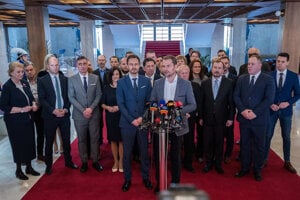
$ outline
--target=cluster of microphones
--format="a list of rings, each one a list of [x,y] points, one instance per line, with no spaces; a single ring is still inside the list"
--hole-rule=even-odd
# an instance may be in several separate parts
[[[164,128],[168,128],[174,130],[181,128],[181,127],[183,123],[183,117],[181,113],[182,108],[183,106],[182,102],[178,101],[171,101],[171,100],[167,102],[164,100],[160,100],[159,102],[155,101],[146,103],[146,110],[143,116],[143,121],[140,127],[140,128],[144,129],[145,128],[151,128],[154,130],[160,127]]]

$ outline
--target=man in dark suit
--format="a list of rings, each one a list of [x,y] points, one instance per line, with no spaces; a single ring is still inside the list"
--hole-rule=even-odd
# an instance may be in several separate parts
[[[232,126],[234,117],[233,89],[232,83],[230,80],[223,76],[224,70],[224,65],[222,61],[218,58],[213,60],[212,65],[212,77],[204,81],[201,85],[202,93],[201,92],[200,104],[201,108],[199,110],[200,125],[204,126],[204,151],[206,163],[203,172],[205,173],[209,172],[212,168],[214,163],[216,171],[220,174],[225,173],[222,167],[223,153],[224,135],[226,128]]]
[[[142,117],[144,113],[145,109],[145,103],[150,100],[151,88],[151,84],[149,79],[145,77],[138,74],[139,69],[140,65],[140,60],[138,56],[134,55],[127,56],[127,64],[129,68],[129,71],[128,75],[119,80],[116,92],[117,100],[118,105],[121,113],[121,116],[119,125],[121,129],[122,139],[123,137],[124,157],[123,156],[124,177],[125,180],[122,189],[125,192],[129,190],[131,185],[132,172],[131,167],[131,156],[136,136],[137,138],[140,152],[141,170],[144,186],[148,189],[152,189],[152,184],[149,178],[149,173],[150,165],[148,155],[148,132],[145,130],[140,130],[139,127],[142,122]]]
[[[187,65],[189,65],[191,61],[190,57],[192,52],[194,51],[193,48],[189,48],[188,51],[188,53],[184,56],[186,57]]]
[[[155,101],[158,102],[162,100],[169,101],[178,101],[182,102],[183,106],[182,111],[183,116],[188,116],[183,118],[185,126],[179,130],[169,134],[169,138],[171,142],[170,154],[171,158],[171,172],[172,174],[171,183],[179,183],[181,174],[181,136],[187,134],[189,130],[187,118],[191,115],[188,114],[196,109],[196,103],[193,92],[192,87],[190,82],[182,79],[176,74],[177,61],[174,56],[164,56],[162,63],[162,67],[165,77],[160,79],[155,82],[151,95],[151,101]],[[166,184],[164,183],[159,183],[159,141],[158,134],[154,134],[153,141],[154,154],[154,158],[156,169],[156,177],[157,185],[155,189],[158,192],[161,184]]]
[[[62,138],[65,162],[65,166],[72,169],[77,169],[78,167],[72,162],[70,142],[70,112],[69,114],[70,103],[68,97],[68,87],[67,78],[59,73],[59,68],[58,59],[52,54],[48,54],[45,58],[45,64],[49,73],[44,76],[38,80],[38,94],[39,100],[42,106],[42,116],[44,120],[44,127],[46,139],[45,154],[46,174],[50,175],[52,172],[53,154],[52,150],[57,128],[60,128]]]
[[[150,58],[146,58],[145,60],[144,58],[143,65],[143,69],[145,73],[145,77],[149,78],[151,82],[152,88],[154,84],[154,81],[159,79],[162,78],[159,74],[155,73],[156,65],[156,63],[154,59]]]
[[[229,164],[231,161],[231,157],[233,149],[234,143],[234,123],[230,126],[226,127],[225,131],[224,136],[226,139],[226,144],[224,156],[224,162],[225,164]],[[226,56],[220,58],[221,60],[224,64],[224,73],[223,75],[227,78],[232,81],[233,89],[234,90],[236,82],[238,78],[236,74],[234,74],[229,70],[231,66],[230,65],[230,59]],[[235,107],[234,110],[235,112]]]
[[[105,66],[107,61],[105,56],[103,55],[99,55],[97,58],[98,69],[94,70],[93,73],[99,76],[100,83],[101,89],[102,92],[104,87],[104,86],[108,84],[108,81],[107,74],[109,71],[109,69]],[[100,125],[99,134],[99,144],[102,144],[103,142],[103,134],[102,130],[103,126],[103,110],[100,104],[99,103],[99,108],[100,116],[99,121]],[[89,139],[89,136],[88,137]]]
[[[241,138],[240,142],[241,152],[241,170],[234,175],[237,177],[244,177],[249,171],[251,166],[251,162],[253,162],[254,177],[256,181],[262,181],[261,170],[264,162],[265,144],[267,123],[270,117],[269,108],[274,99],[275,93],[275,85],[272,77],[266,74],[261,71],[262,63],[260,56],[254,55],[249,58],[248,65],[248,73],[239,77],[234,92],[234,101],[238,110],[238,114],[237,118],[240,124],[240,130]]]
[[[44,123],[42,117],[42,111],[41,107],[39,103],[37,89],[37,70],[35,66],[34,67],[32,62],[29,61],[24,63],[24,67],[27,80],[30,85],[30,88],[33,95],[38,106],[38,110],[35,112],[33,112],[33,116],[35,127],[36,132],[37,150],[37,160],[43,161],[45,160],[44,155],[44,143],[45,139],[44,130]]]
[[[98,143],[99,139],[99,121],[100,115],[99,108],[99,104],[101,96],[101,88],[98,75],[88,73],[87,57],[81,56],[77,58],[76,63],[79,73],[69,78],[68,83],[68,94],[70,102],[73,106],[73,111],[72,116],[74,120],[74,123],[78,138],[78,142],[80,158],[82,162],[82,165],[80,169],[81,172],[86,172],[88,169],[88,149],[87,140],[89,134],[90,152],[90,156],[93,162],[92,166],[99,172],[103,170],[102,166],[98,163],[99,153],[99,147]]]
[[[225,50],[221,49],[219,51],[218,49],[217,55],[219,59],[220,57],[220,59],[224,57],[227,57],[229,61],[229,58],[226,54]],[[229,66],[227,68],[228,72],[232,74],[237,75],[237,72],[234,66],[231,66],[229,63]]]
[[[292,173],[296,174],[297,172],[290,162],[290,149],[291,143],[290,138],[292,122],[293,108],[293,104],[300,99],[300,92],[299,79],[297,74],[287,69],[289,62],[289,53],[279,53],[277,57],[276,66],[276,71],[271,72],[276,88],[275,98],[272,105],[270,107],[270,113],[271,115],[267,133],[265,155],[265,164],[266,164],[270,147],[271,142],[276,124],[279,118],[281,129],[281,134],[283,139],[284,165],[285,169]]]

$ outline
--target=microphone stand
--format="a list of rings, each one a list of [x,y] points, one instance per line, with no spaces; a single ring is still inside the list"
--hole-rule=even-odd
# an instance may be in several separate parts
[[[168,127],[160,127],[158,132],[159,134],[159,175],[160,175],[159,179],[160,187],[160,191],[167,190],[167,147],[168,141],[167,143],[168,135]]]

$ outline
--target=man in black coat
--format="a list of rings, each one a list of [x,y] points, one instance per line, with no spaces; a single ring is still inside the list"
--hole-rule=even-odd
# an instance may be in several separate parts
[[[45,57],[45,61],[47,68],[48,74],[39,79],[38,80],[38,95],[40,103],[43,108],[42,112],[42,116],[44,120],[44,127],[46,139],[45,154],[46,174],[50,175],[52,173],[53,155],[53,150],[52,150],[57,128],[60,128],[62,138],[65,162],[65,166],[72,169],[77,169],[78,167],[72,162],[70,142],[70,112],[69,114],[70,103],[68,99],[67,82],[67,78],[63,75],[59,73],[59,67],[58,60],[53,54],[49,54]]]
[[[232,82],[228,79],[223,76],[224,70],[224,65],[220,59],[213,60],[212,67],[212,77],[203,82],[201,86],[202,90],[200,101],[201,106],[199,116],[200,114],[200,123],[204,128],[204,152],[206,164],[202,171],[205,173],[209,172],[215,163],[216,171],[220,174],[224,173],[222,166],[223,149],[224,139],[224,133],[227,127],[232,126],[233,122],[234,115],[233,92]]]

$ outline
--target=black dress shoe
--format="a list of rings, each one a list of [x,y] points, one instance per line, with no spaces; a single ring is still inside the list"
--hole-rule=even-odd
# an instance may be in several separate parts
[[[30,174],[34,176],[39,176],[40,174],[40,173],[36,171],[31,167],[30,168],[26,168],[25,172],[27,173],[25,174]]]
[[[72,169],[78,169],[78,166],[72,162],[70,163],[65,164],[66,167]]]
[[[242,177],[249,173],[249,171],[246,171],[242,170],[238,172],[235,174],[235,177]]]
[[[260,172],[256,172],[258,173],[254,173],[254,179],[257,181],[262,181],[262,177]]]
[[[149,179],[144,179],[143,181],[145,188],[149,189],[150,191],[153,187],[153,186]]]
[[[15,177],[21,180],[28,180],[28,177],[20,170],[21,171],[16,171],[15,175],[17,176]]]
[[[224,174],[224,171],[222,167],[217,167],[215,168],[218,174]]]
[[[131,181],[125,181],[122,187],[122,191],[125,192],[127,192],[129,190],[131,185]]]
[[[50,175],[52,174],[52,167],[46,167],[45,174]]]
[[[96,162],[92,164],[93,168],[97,171],[99,172],[103,170],[103,167],[97,162]]]
[[[205,166],[202,171],[204,172],[202,173],[207,173],[213,168],[211,166],[205,165]]]
[[[84,173],[85,172],[88,170],[88,164],[86,163],[82,163],[82,165],[80,169],[80,172]]]

